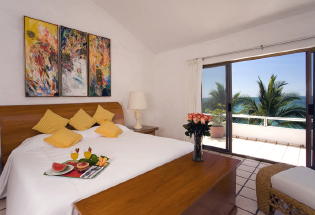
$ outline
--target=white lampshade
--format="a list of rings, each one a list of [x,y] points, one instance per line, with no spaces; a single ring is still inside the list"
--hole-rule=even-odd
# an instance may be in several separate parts
[[[147,108],[147,105],[144,93],[140,91],[132,91],[134,92],[130,92],[128,105],[128,109],[135,110],[143,110]]]

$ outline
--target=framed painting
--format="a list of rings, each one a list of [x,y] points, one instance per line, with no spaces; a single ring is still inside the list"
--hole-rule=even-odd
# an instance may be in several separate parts
[[[24,33],[25,65],[25,92],[26,96],[30,97],[43,96],[59,96],[59,89],[58,66],[58,25],[53,24],[39,20],[28,17],[24,17]]]
[[[110,44],[110,39],[90,34],[88,39],[89,43],[89,96],[111,96],[111,67]]]
[[[87,33],[77,30],[69,28],[60,25],[60,59],[61,81],[61,96],[88,96],[88,60],[87,51],[88,53]]]

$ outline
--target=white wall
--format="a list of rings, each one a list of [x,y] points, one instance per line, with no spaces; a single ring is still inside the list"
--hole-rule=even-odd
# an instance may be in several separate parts
[[[268,141],[273,143],[276,142],[278,143],[287,145],[288,144],[294,146],[300,147],[301,146],[306,146],[306,130],[304,129],[297,129],[280,127],[270,126],[252,125],[236,123],[233,123],[233,137],[248,138],[251,140],[264,141]]]
[[[143,90],[147,93],[149,108],[144,113],[143,122],[147,124],[160,126],[159,135],[182,139],[184,138],[182,125],[185,121],[186,114],[189,110],[188,94],[190,90],[190,75],[188,71],[187,60],[194,58],[248,48],[262,44],[267,44],[315,34],[313,21],[315,17],[315,11],[265,24],[217,39],[162,53],[155,55],[103,10],[91,1],[83,0],[5,0],[0,3],[0,75],[0,105],[23,104],[64,103],[82,102],[115,101],[121,102],[123,106],[127,107],[128,94],[130,90]],[[63,25],[110,38],[112,43],[112,97],[91,98],[87,97],[79,98],[60,97],[56,98],[25,98],[24,93],[24,67],[23,44],[23,19],[24,15]],[[311,46],[315,46],[315,40],[259,51],[244,53],[236,55],[210,59],[205,63],[212,63],[227,60]],[[134,117],[131,112],[125,109],[127,123],[132,125]]]
[[[27,104],[62,103],[95,102],[118,101],[125,107],[127,106],[128,94],[130,90],[145,90],[147,84],[146,80],[152,64],[153,54],[149,50],[102,9],[91,1],[83,0],[5,0],[0,3],[0,74],[0,105]],[[50,98],[26,98],[24,95],[24,77],[23,34],[23,17],[24,15],[61,25],[71,27],[76,29],[110,38],[111,42],[112,66],[112,97],[107,97],[91,98],[87,97],[75,98],[66,97]],[[127,123],[133,123],[134,118],[129,111],[125,110]]]
[[[191,82],[187,60],[199,57],[201,57],[254,47],[263,44],[270,44],[312,35],[315,35],[314,23],[315,15],[315,11],[276,21],[239,32],[214,40],[192,45],[182,48],[158,54],[155,59],[153,65],[154,73],[150,80],[154,80],[155,85],[151,92],[153,99],[154,108],[153,110],[156,118],[155,123],[161,128],[159,134],[164,136],[182,139],[184,139],[184,132],[182,125],[185,121],[186,114],[189,110],[188,95],[190,91],[190,82]],[[208,59],[205,63],[209,64],[246,57],[271,53],[282,51],[315,46],[315,40],[300,42],[293,44],[270,48],[262,51],[254,51],[216,58]]]

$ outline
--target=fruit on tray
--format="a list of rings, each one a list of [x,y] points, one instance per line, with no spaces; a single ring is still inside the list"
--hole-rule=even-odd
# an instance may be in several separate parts
[[[92,154],[92,148],[90,147],[89,146],[88,151],[84,152],[84,156],[86,159],[90,159],[90,158]]]
[[[97,163],[99,159],[97,155],[93,154],[92,154],[89,159],[83,158],[78,161],[81,162],[88,162],[92,167],[92,165],[96,165],[96,163]]]
[[[101,167],[105,166],[106,163],[108,159],[107,157],[102,156],[100,157],[99,158],[99,159],[96,165]]]
[[[89,163],[87,162],[78,162],[76,166],[77,170],[80,171],[84,171],[88,169],[89,167]]]
[[[67,164],[59,163],[54,162],[52,165],[52,169],[57,172],[60,172],[65,170],[67,166]]]
[[[73,160],[77,160],[79,155],[79,150],[81,149],[77,148],[76,147],[75,152],[71,153],[71,157]]]
[[[75,167],[76,167],[76,166],[78,162],[76,161],[67,161],[66,164],[71,165]]]

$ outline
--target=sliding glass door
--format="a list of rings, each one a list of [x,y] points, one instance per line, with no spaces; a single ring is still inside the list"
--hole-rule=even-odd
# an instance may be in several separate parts
[[[230,102],[229,94],[230,88],[229,80],[230,66],[228,65],[223,65],[221,66],[215,66],[209,67],[205,66],[203,69],[202,78],[202,112],[208,114],[213,117],[211,129],[210,131],[211,135],[210,137],[205,137],[203,141],[204,148],[212,149],[222,151],[229,151],[229,136],[230,128],[229,124],[230,116],[229,112]]]
[[[289,53],[249,59],[214,65],[204,65],[202,79],[202,111],[212,116],[213,120],[210,132],[212,137],[205,137],[203,144],[206,149],[221,151],[274,161],[304,166],[315,166],[315,147],[313,143],[315,139],[314,124],[315,120],[314,111],[315,78],[314,80],[315,56],[312,50],[304,50]]]

